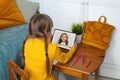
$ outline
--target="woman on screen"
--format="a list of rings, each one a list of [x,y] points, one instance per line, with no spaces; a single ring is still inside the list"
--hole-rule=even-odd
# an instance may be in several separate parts
[[[69,42],[68,40],[68,36],[67,33],[62,33],[60,37],[58,42],[60,45],[67,46]]]

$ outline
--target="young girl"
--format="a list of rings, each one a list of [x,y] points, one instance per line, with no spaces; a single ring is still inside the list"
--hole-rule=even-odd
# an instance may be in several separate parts
[[[75,49],[77,45],[75,43],[74,46],[70,49],[71,50],[67,52],[66,55],[62,53],[60,49],[56,44],[52,44],[50,41],[52,36],[51,33],[51,29],[53,25],[53,23],[51,19],[48,15],[39,13],[37,13],[31,18],[28,30],[28,35],[23,46],[23,52],[22,50],[24,61],[24,70],[29,76],[29,80],[54,80],[54,76],[53,78],[51,71],[52,71],[53,60],[56,59],[58,62],[65,63],[70,60],[70,59],[75,51]]]

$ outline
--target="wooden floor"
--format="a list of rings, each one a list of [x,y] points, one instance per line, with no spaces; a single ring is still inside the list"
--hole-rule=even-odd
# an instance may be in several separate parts
[[[59,73],[58,78],[55,79],[58,80],[80,80],[80,79],[72,76],[66,75],[62,73]],[[120,80],[120,79],[116,79],[105,77],[100,76],[99,79],[100,80]],[[89,80],[94,80],[94,76],[90,75],[92,76],[89,76]]]

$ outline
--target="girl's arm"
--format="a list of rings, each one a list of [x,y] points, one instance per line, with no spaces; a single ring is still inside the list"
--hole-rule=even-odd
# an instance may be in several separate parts
[[[58,46],[56,49],[55,57],[57,61],[61,63],[65,63],[69,61],[73,55],[76,49],[77,45],[76,42],[73,47],[66,53],[61,52],[61,50]]]

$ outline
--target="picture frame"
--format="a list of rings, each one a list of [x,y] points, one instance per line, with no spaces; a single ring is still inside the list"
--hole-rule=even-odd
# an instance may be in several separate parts
[[[76,34],[68,31],[58,29],[54,29],[53,35],[52,42],[53,43],[57,44],[57,46],[62,48],[67,49],[69,50],[73,45],[75,41],[76,37]]]

